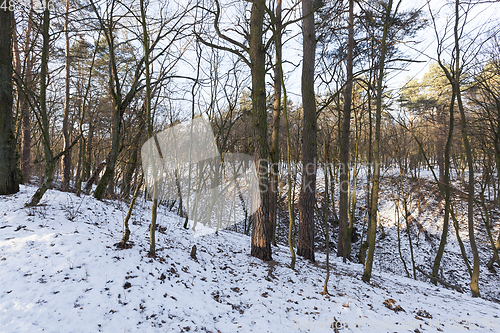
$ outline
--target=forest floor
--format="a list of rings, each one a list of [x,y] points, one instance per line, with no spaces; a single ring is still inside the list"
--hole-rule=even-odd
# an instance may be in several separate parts
[[[263,262],[250,256],[250,237],[228,230],[195,238],[190,230],[182,229],[183,220],[161,206],[158,214],[157,255],[155,259],[148,258],[149,238],[150,203],[139,199],[131,221],[131,249],[119,250],[114,246],[121,238],[123,220],[128,208],[125,202],[107,200],[98,201],[91,197],[49,190],[38,207],[24,208],[25,204],[37,188],[22,185],[20,193],[0,198],[0,332],[237,332],[453,332],[457,331],[500,332],[500,304],[461,293],[392,273],[389,266],[383,271],[377,261],[370,285],[360,281],[364,266],[354,263],[345,263],[331,255],[331,272],[328,288],[330,295],[321,295],[325,277],[325,254],[317,252],[315,265],[298,258],[295,271],[289,268],[291,258],[287,246],[273,247],[273,262]],[[189,257],[193,245],[197,246],[196,259]],[[395,252],[385,247],[379,260],[387,259],[385,252]],[[395,245],[387,240],[392,234],[388,230],[384,242]],[[466,279],[466,271],[456,273]]]

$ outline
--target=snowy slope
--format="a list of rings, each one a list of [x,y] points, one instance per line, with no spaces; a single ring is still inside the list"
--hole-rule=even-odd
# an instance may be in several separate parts
[[[157,259],[147,258],[148,247],[149,203],[139,200],[131,222],[133,248],[119,251],[113,244],[121,239],[122,222],[128,206],[118,201],[99,202],[88,196],[77,197],[73,194],[49,190],[40,206],[31,209],[22,207],[36,188],[23,186],[18,194],[0,197],[0,332],[245,332],[333,332],[335,324],[341,332],[427,332],[444,331],[500,332],[500,308],[498,304],[391,274],[375,271],[371,286],[361,282],[362,266],[357,264],[344,264],[336,258],[331,259],[330,296],[321,295],[325,273],[325,256],[317,253],[317,264],[309,264],[299,258],[295,272],[289,268],[290,256],[287,247],[273,248],[273,262],[265,263],[250,256],[250,237],[227,231],[195,238],[190,231],[182,229],[182,221],[162,207],[159,214],[159,231],[157,235]],[[190,258],[191,247],[197,244],[197,260]]]

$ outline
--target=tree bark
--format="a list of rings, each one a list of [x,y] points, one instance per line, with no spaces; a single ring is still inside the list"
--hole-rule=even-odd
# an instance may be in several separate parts
[[[122,187],[121,194],[122,198],[128,198],[130,193],[130,189],[132,180],[132,176],[137,168],[138,157],[138,153],[140,149],[140,145],[142,134],[144,128],[143,124],[143,117],[141,117],[141,123],[137,132],[132,142],[131,147],[132,151],[130,159],[128,163],[129,166],[126,171],[123,177],[122,182]],[[149,131],[148,134],[149,137]]]
[[[143,39],[144,60],[145,70],[145,84],[146,94],[145,99],[146,119],[148,138],[153,137],[153,120],[151,112],[151,84],[150,61],[150,53],[149,38],[147,26],[146,7],[144,0],[140,0],[141,19]],[[150,236],[150,247],[148,255],[150,257],[155,257],[155,235],[156,227],[159,190],[155,180],[154,189],[152,195],[152,208],[151,213]],[[160,152],[160,147],[155,136],[155,138],[159,155],[163,160],[161,150]]]
[[[259,186],[261,205],[255,213],[252,234],[251,255],[266,261],[272,260],[270,241],[269,200],[268,153],[267,130],[266,96],[265,85],[265,52],[262,40],[263,34],[263,22],[266,4],[264,0],[254,0],[251,8],[250,25],[250,30],[249,53],[251,65],[252,87],[252,109],[253,117],[255,157],[259,182]]]
[[[443,181],[445,193],[445,212],[443,224],[443,229],[438,251],[435,258],[432,271],[433,283],[437,285],[437,279],[441,260],[443,255],[449,228],[449,223],[451,204],[451,196],[450,173],[450,153],[453,136],[454,122],[454,114],[455,92],[453,89],[450,105],[448,137],[444,151],[444,172]],[[441,177],[441,170],[440,172],[440,179]]]
[[[70,144],[69,122],[70,102],[70,61],[69,28],[69,0],[66,0],[66,7],[64,27],[65,45],[65,88],[64,111],[62,127],[64,141],[63,150],[67,150]],[[62,175],[62,190],[67,191],[69,190],[71,162],[71,150],[68,150],[66,154],[64,154],[61,161]]]
[[[122,248],[127,248],[127,244],[129,239],[130,233],[129,225],[129,221],[131,217],[134,205],[143,182],[143,175],[141,175],[141,177],[137,185],[130,203],[128,211],[123,223],[124,225],[124,232],[122,238],[120,242],[116,244],[117,247]]]
[[[436,158],[439,169],[439,181],[444,184],[445,180],[445,174],[446,170],[445,161],[445,154],[444,149],[446,149],[445,136],[446,131],[445,116],[444,105],[441,111],[440,108],[437,108],[437,130],[436,153]]]
[[[496,130],[494,143],[495,149],[495,157],[497,176],[497,181],[500,180],[500,123],[500,109],[497,105],[498,116],[497,121],[497,126]],[[500,267],[500,257],[495,254],[492,257],[489,261],[487,265],[489,269],[493,268],[494,261],[498,261],[497,262]],[[498,253],[500,251],[500,231],[495,244]],[[497,203],[500,208],[500,196],[497,197],[498,202]]]
[[[282,5],[281,0],[277,0],[276,3],[275,25],[276,33],[275,39],[276,59],[276,63],[274,67],[274,102],[273,107],[272,130],[270,157],[271,161],[270,194],[270,209],[271,237],[271,243],[276,246],[277,211],[277,205],[278,183],[279,170],[278,165],[280,152],[279,147],[280,114],[281,108],[281,65],[277,62],[281,61],[282,47],[281,29],[282,25],[282,13],[281,15]]]
[[[455,51],[455,69],[453,87],[457,98],[461,121],[462,136],[469,172],[468,211],[468,227],[469,239],[473,256],[473,268],[470,285],[471,291],[473,297],[480,297],[479,286],[478,282],[479,276],[480,265],[478,251],[475,239],[474,228],[474,183],[475,185],[473,159],[467,131],[467,123],[465,114],[465,110],[463,105],[460,88],[460,78],[461,74],[460,65],[460,51],[458,26],[460,18],[459,15],[459,0],[455,0],[455,24],[454,29]]]
[[[283,105],[283,114],[285,122],[286,150],[287,176],[287,205],[289,222],[288,235],[288,244],[291,256],[291,268],[295,269],[296,258],[293,241],[293,230],[295,226],[295,218],[292,191],[291,161],[291,145],[288,112],[287,95],[287,91],[284,80],[282,61],[282,53],[280,52],[275,54],[277,55],[276,64],[279,68],[279,76],[281,87],[283,91],[283,98],[285,102]],[[281,41],[277,39],[278,35],[281,37],[281,30],[275,37],[275,44],[281,46]],[[281,2],[281,0],[277,0]]]
[[[461,120],[462,137],[466,154],[467,162],[469,171],[468,198],[468,227],[469,239],[473,256],[473,267],[470,286],[473,297],[480,297],[479,286],[478,282],[479,278],[479,255],[475,239],[474,226],[474,186],[475,182],[474,177],[474,169],[472,153],[468,137],[466,122],[465,112],[461,97],[459,84],[458,80],[459,78],[457,73],[456,84],[456,90],[459,109],[460,110]]]
[[[312,0],[302,0],[303,25],[302,29],[303,37],[303,58],[301,88],[302,92],[303,116],[302,151],[302,160],[303,164],[302,179],[302,185],[299,200],[299,231],[297,247],[297,254],[314,262],[314,210],[316,199],[316,165],[317,143],[317,126],[316,105],[314,89],[314,72],[316,43],[314,19],[314,13],[315,9]]]
[[[14,16],[13,11],[1,9],[0,12],[0,157],[0,195],[15,193],[19,191],[19,186],[17,172],[16,153],[15,149],[16,143],[14,132],[13,105],[13,81],[12,77],[13,69],[12,39],[14,24]]]
[[[53,179],[53,175],[55,167],[55,161],[51,147],[49,122],[48,117],[46,100],[47,86],[47,75],[49,51],[49,37],[50,15],[48,3],[48,0],[46,0],[46,8],[43,12],[42,29],[42,48],[40,74],[40,99],[39,115],[41,126],[42,141],[44,149],[45,165],[45,172],[41,184],[27,205],[30,206],[34,206],[38,204],[47,190],[51,187]]]
[[[120,134],[122,115],[122,111],[118,104],[113,104],[113,120],[111,132],[112,147],[107,159],[106,164],[106,168],[104,173],[94,193],[94,197],[99,200],[103,199],[104,194],[109,183],[113,177],[115,167],[119,152]]]
[[[29,182],[30,178],[31,154],[31,130],[29,97],[26,94],[22,104],[20,102],[22,115],[22,141],[21,164],[21,169],[23,182]],[[24,80],[26,89],[32,89],[33,85],[32,73],[31,48],[31,33],[33,22],[33,12],[31,9],[28,15],[24,49],[25,61],[25,75]],[[31,8],[33,8],[33,0],[31,0]]]
[[[349,176],[350,130],[351,109],[352,99],[353,77],[353,61],[354,33],[353,22],[354,18],[353,9],[353,0],[349,0],[349,19],[347,57],[346,63],[347,71],[347,79],[344,94],[344,104],[342,130],[340,146],[341,152],[340,175],[340,194],[339,213],[340,217],[339,226],[339,238],[337,250],[337,256],[343,256],[344,263],[350,255],[350,249],[351,245],[348,225],[349,223]]]
[[[31,138],[30,119],[29,96],[25,91],[31,89],[32,84],[31,61],[30,46],[29,48],[32,22],[32,11],[30,11],[28,17],[24,53],[26,65],[25,69],[24,86],[17,81],[17,92],[18,104],[20,109],[22,130],[21,131],[22,142],[21,143],[21,182],[24,183],[29,182],[30,173],[29,173],[31,160],[30,156]],[[15,71],[18,80],[22,80],[22,64],[20,58],[20,52],[18,44],[16,26],[14,26],[13,33],[13,46],[15,57]]]
[[[376,238],[377,218],[380,175],[380,148],[381,126],[382,100],[383,83],[386,52],[387,48],[386,41],[389,28],[392,22],[391,14],[393,1],[389,0],[386,11],[383,33],[381,43],[381,49],[379,65],[379,72],[377,80],[376,112],[375,129],[375,139],[373,143],[373,158],[374,166],[372,183],[369,231],[369,235],[368,240],[369,244],[364,273],[362,278],[364,282],[369,282],[371,278]]]
[[[323,214],[323,218],[324,234],[326,246],[326,275],[323,288],[322,294],[326,295],[330,293],[328,293],[328,283],[330,275],[329,256],[330,252],[329,225],[329,210],[328,205],[329,205],[328,182],[329,182],[328,177],[328,169],[329,167],[327,161],[327,145],[325,141],[325,162],[323,167],[324,177],[324,187],[325,187],[324,191]]]

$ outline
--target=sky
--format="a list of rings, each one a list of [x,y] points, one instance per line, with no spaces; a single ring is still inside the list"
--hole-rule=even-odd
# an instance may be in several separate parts
[[[427,71],[429,64],[437,60],[437,53],[438,39],[433,26],[431,25],[419,34],[416,39],[419,42],[414,51],[410,45],[401,49],[411,55],[411,59],[422,61],[419,63],[412,63],[408,64],[404,71],[398,72],[390,73],[388,77],[391,82],[388,84],[391,89],[397,89],[401,87],[410,79],[420,79]],[[430,1],[428,6],[426,0],[402,1],[403,9],[418,8],[422,8],[427,18],[431,20],[431,14],[435,17],[437,31],[438,29],[440,39],[445,35],[444,30],[447,25],[449,31],[445,34],[449,37],[452,33],[452,22],[454,10],[453,2],[448,0],[434,0]],[[479,4],[471,8],[470,14],[467,17],[467,25],[464,33],[465,39],[473,37],[479,32],[484,33],[488,29],[494,27],[498,30],[500,15],[500,2],[491,2]],[[445,44],[449,46],[452,40],[447,39]],[[442,60],[446,61],[450,58],[445,55]],[[407,7],[403,6],[412,3]]]
[[[408,80],[421,78],[427,70],[430,63],[436,61],[437,57],[437,39],[434,27],[431,25],[415,36],[410,43],[401,44],[400,49],[408,58],[419,62],[409,62],[403,65],[401,70],[391,70],[387,75],[386,86],[396,94]],[[453,18],[454,9],[453,5],[454,1],[446,0],[433,0],[429,1],[425,0],[402,0],[399,11],[405,11],[415,9],[422,9],[426,18],[432,23],[430,12],[435,17],[436,25],[440,38],[443,36],[445,27],[448,25],[447,37],[453,32],[449,30],[451,26],[449,20]],[[475,36],[478,31],[484,32],[487,28],[500,26],[500,1],[487,1],[489,2],[475,5],[471,10],[467,18],[467,28],[464,35],[467,37]],[[300,104],[300,65],[287,80],[288,89],[291,98],[295,103]],[[291,58],[294,63],[299,63],[302,55],[301,45],[300,44],[301,40],[298,38],[289,45],[285,46],[284,54]],[[443,57],[445,61],[449,58]]]

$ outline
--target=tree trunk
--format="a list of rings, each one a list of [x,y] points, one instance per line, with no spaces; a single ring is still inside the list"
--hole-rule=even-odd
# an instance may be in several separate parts
[[[367,169],[366,194],[366,215],[369,222],[370,220],[371,212],[371,191],[372,169],[372,154],[373,150],[372,139],[373,135],[372,114],[372,87],[371,83],[374,70],[370,70],[370,83],[367,87],[367,95],[368,129],[368,144]],[[361,235],[361,243],[359,253],[360,263],[365,264],[366,253],[368,245],[368,240],[363,242],[365,231],[365,221],[363,224],[363,229]],[[369,234],[370,229],[370,221],[368,225],[368,229],[367,233]],[[373,52],[372,54],[372,68],[373,66]],[[373,47],[373,38],[371,41]]]
[[[346,68],[347,66],[347,79],[344,94],[344,102],[342,130],[340,146],[341,152],[340,175],[340,194],[339,215],[340,219],[339,224],[339,239],[337,251],[337,256],[343,256],[343,261],[346,262],[346,259],[349,257],[351,244],[350,239],[350,235],[348,226],[349,222],[349,171],[350,135],[350,126],[353,82],[353,58],[354,38],[353,19],[353,0],[349,0],[349,25],[347,55]]]
[[[443,229],[438,251],[435,258],[432,271],[433,283],[437,286],[437,279],[441,260],[443,255],[449,228],[449,223],[451,204],[450,168],[450,151],[453,137],[454,121],[454,114],[455,92],[453,89],[450,106],[449,123],[448,136],[444,152],[444,172],[443,181],[445,193],[445,212],[443,224]]]
[[[252,87],[252,106],[254,134],[254,141],[255,157],[259,182],[259,186],[261,205],[255,213],[252,234],[251,255],[267,261],[272,259],[270,243],[269,196],[268,162],[267,121],[266,102],[265,79],[265,52],[262,41],[263,31],[263,22],[266,4],[264,0],[254,0],[251,8],[249,52],[251,65]]]
[[[85,193],[89,193],[92,188],[92,186],[98,177],[99,174],[106,165],[106,159],[99,164],[98,164],[92,175],[89,177],[85,187],[84,190]]]
[[[480,297],[479,286],[478,282],[480,266],[478,250],[475,239],[474,228],[474,186],[475,182],[474,177],[474,169],[472,153],[468,137],[465,112],[461,96],[460,85],[460,50],[458,25],[460,20],[459,11],[459,0],[455,0],[455,24],[454,28],[455,50],[455,65],[454,82],[451,83],[456,95],[461,119],[462,137],[469,171],[468,198],[468,227],[469,239],[473,256],[473,268],[470,285],[471,291],[473,297]]]
[[[327,287],[330,275],[329,258],[330,251],[329,226],[329,210],[328,205],[329,205],[328,182],[328,172],[327,167],[328,169],[327,156],[327,145],[325,141],[325,162],[323,167],[324,177],[324,187],[325,187],[324,191],[323,214],[323,221],[324,233],[326,248],[326,275],[323,288],[322,294],[327,295],[328,293],[328,287]]]
[[[499,255],[500,251],[500,233],[499,233],[496,241],[494,245],[495,245],[496,251],[493,255],[491,259],[489,261],[487,265],[488,268],[493,268],[493,265],[495,260],[500,267],[500,259]]]
[[[439,182],[444,183],[445,181],[445,174],[446,170],[445,161],[445,154],[444,149],[446,149],[445,139],[446,125],[445,123],[444,106],[442,110],[437,109],[437,131],[436,154],[436,158],[439,169]]]
[[[31,131],[29,98],[26,94],[22,104],[21,102],[22,122],[22,141],[21,164],[21,169],[23,182],[29,182],[30,178],[31,154]],[[31,33],[33,22],[33,11],[30,10],[28,15],[24,49],[25,61],[25,75],[24,80],[26,89],[32,89],[32,65],[30,48],[31,50]],[[33,8],[33,0],[31,0],[31,8]]]
[[[113,177],[116,163],[119,153],[120,149],[119,145],[120,141],[120,131],[122,116],[122,111],[120,107],[114,103],[113,118],[113,122],[111,132],[112,145],[111,150],[106,161],[106,168],[104,173],[96,189],[93,194],[96,199],[101,200],[103,197],[107,187],[109,183]]]
[[[64,141],[63,150],[67,150],[70,144],[69,122],[70,90],[70,61],[69,28],[69,0],[66,0],[66,7],[64,27],[65,33],[65,90],[64,111],[62,127]],[[62,190],[67,191],[69,190],[71,162],[71,154],[69,149],[62,157]]]
[[[128,163],[129,165],[123,177],[122,181],[122,187],[121,194],[122,198],[128,198],[130,193],[130,189],[132,180],[132,176],[137,168],[138,156],[138,152],[140,148],[140,143],[142,135],[142,132],[144,128],[143,124],[143,117],[141,117],[141,124],[138,131],[133,140],[131,146],[132,152],[131,157]],[[149,137],[149,132],[148,135]]]
[[[376,112],[375,131],[375,139],[373,145],[373,151],[374,165],[370,212],[369,235],[368,239],[369,244],[364,273],[362,278],[364,282],[369,282],[371,278],[376,238],[378,202],[379,193],[380,171],[380,150],[381,124],[382,102],[382,97],[384,73],[385,59],[387,46],[386,41],[389,28],[392,23],[391,13],[393,1],[389,0],[386,11],[383,34],[381,44],[381,51],[379,65],[379,72],[377,80]]]
[[[25,44],[24,50],[26,66],[25,69],[24,86],[18,82],[17,87],[17,95],[21,116],[22,135],[21,152],[21,165],[22,183],[26,183],[29,182],[30,175],[29,173],[31,160],[30,155],[31,140],[30,117],[29,96],[26,92],[27,89],[31,89],[32,83],[31,61],[30,46],[29,48],[32,23],[32,11],[30,11],[27,24]],[[19,81],[22,77],[22,64],[20,58],[20,52],[17,39],[16,31],[16,27],[14,27],[13,34],[13,45],[15,56],[15,71]]]
[[[276,57],[276,63],[274,67],[274,93],[273,116],[270,156],[271,161],[270,194],[270,207],[271,239],[272,244],[276,246],[277,211],[277,205],[278,183],[279,170],[278,165],[280,152],[279,147],[280,114],[281,108],[281,67],[279,63],[281,57],[282,45],[281,30],[282,22],[281,11],[282,7],[281,0],[277,0],[276,3],[275,27],[276,31],[275,41]]]
[[[460,91],[458,73],[455,83],[456,87],[455,86],[461,118],[462,137],[466,155],[469,172],[468,197],[468,227],[469,239],[473,256],[473,267],[470,286],[473,297],[480,297],[479,286],[478,282],[480,265],[478,251],[475,239],[474,228],[474,186],[475,186],[473,161],[472,152],[468,138],[466,123],[465,111],[462,102]]]
[[[153,120],[151,112],[151,89],[150,58],[150,51],[148,31],[147,26],[146,9],[144,0],[140,0],[141,20],[142,26],[145,69],[145,84],[146,94],[145,98],[146,118],[148,137],[149,138],[153,137]],[[158,186],[156,183],[157,179],[154,179],[154,188],[152,196],[152,205],[150,231],[150,247],[148,256],[154,258],[155,256],[155,236],[157,216],[158,198],[160,194]],[[155,140],[157,144],[158,153],[162,160],[163,160],[162,152],[155,136]]]
[[[12,48],[12,40],[14,24],[14,15],[13,11],[7,10],[0,10],[0,157],[0,188],[0,195],[15,193],[19,191],[19,186],[17,172],[16,153],[15,149],[16,143],[14,132],[13,105],[13,86],[12,73],[13,69],[12,64],[13,59]]]
[[[303,59],[301,87],[302,93],[303,115],[302,152],[302,161],[303,165],[302,180],[302,185],[299,200],[299,233],[297,247],[297,254],[314,262],[314,210],[316,199],[316,183],[317,123],[316,108],[314,88],[314,73],[316,42],[314,20],[314,8],[312,0],[302,0],[303,26]]]
[[[93,122],[90,118],[89,122],[88,139],[87,137],[86,152],[87,156],[86,161],[83,166],[83,180],[88,180],[91,176],[92,163],[93,159],[92,152],[94,132],[94,127]]]
[[[287,179],[287,205],[289,221],[288,238],[288,244],[291,255],[291,268],[295,269],[296,258],[293,241],[293,230],[295,226],[295,219],[292,189],[291,162],[291,145],[287,102],[287,92],[284,80],[282,61],[282,52],[277,53],[276,65],[279,67],[279,77],[281,86],[283,89],[283,98],[285,102],[283,106],[285,124],[286,146]],[[275,36],[275,44],[281,46],[281,43],[277,36],[281,36],[281,31]],[[280,4],[281,6],[281,0],[278,0]]]
[[[44,147],[45,167],[45,171],[42,182],[28,204],[28,206],[34,206],[38,204],[47,190],[51,187],[53,179],[53,175],[55,167],[55,162],[51,148],[51,145],[49,129],[49,124],[46,101],[47,83],[48,58],[49,56],[49,35],[50,15],[49,11],[48,0],[46,0],[46,8],[43,12],[42,29],[42,48],[40,74],[40,106],[39,110],[41,121],[42,142]]]
[[[140,180],[137,185],[130,203],[128,211],[123,223],[124,223],[124,232],[122,238],[120,242],[115,245],[120,248],[125,248],[127,247],[127,243],[129,239],[130,234],[129,223],[130,218],[132,214],[133,208],[143,181],[143,177],[142,174]]]
[[[499,179],[500,181],[500,118],[497,118],[497,126],[494,143],[495,147],[495,158],[497,173],[497,183]],[[487,264],[487,267],[491,269],[492,268],[495,261],[497,261],[497,262],[500,267],[500,257],[495,255],[495,252],[494,254]],[[497,252],[500,252],[500,232],[499,232],[495,245]],[[496,203],[500,206],[500,196],[497,197],[498,202]],[[497,107],[497,110],[500,117],[500,108]]]

